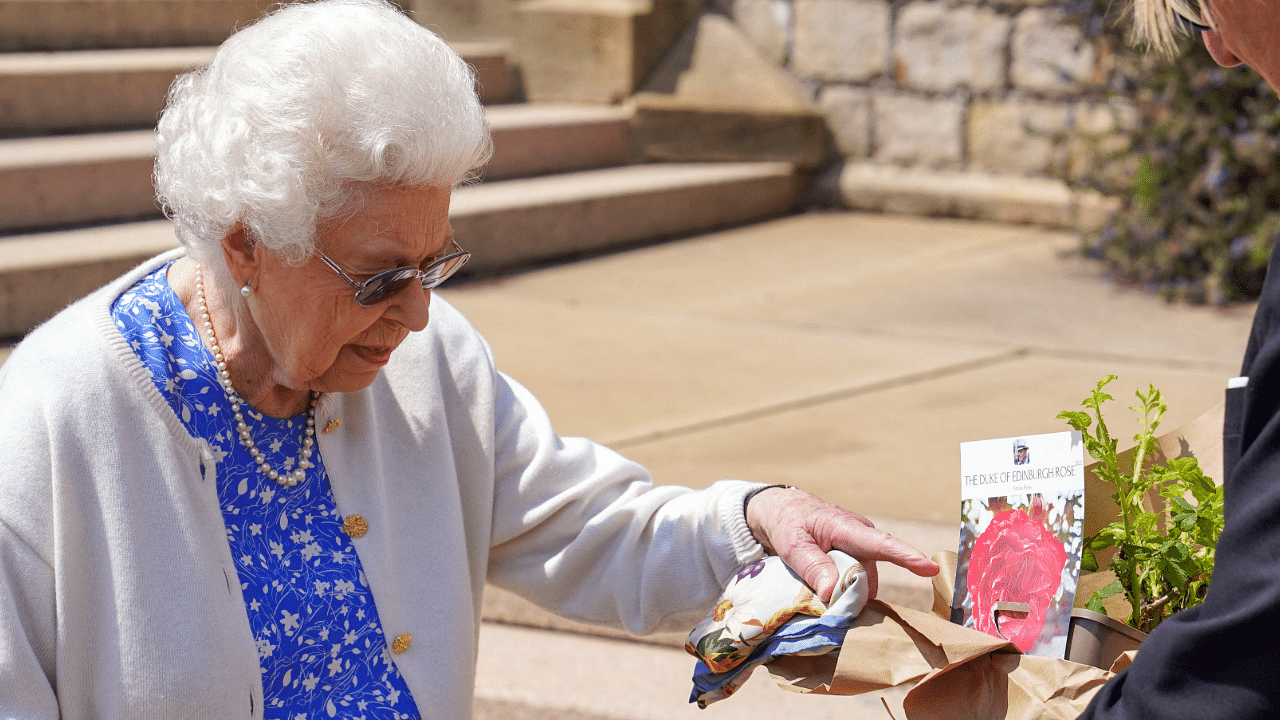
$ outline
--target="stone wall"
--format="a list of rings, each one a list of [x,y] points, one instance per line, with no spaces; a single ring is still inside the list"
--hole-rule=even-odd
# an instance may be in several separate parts
[[[828,120],[839,153],[845,158],[907,167],[1045,177],[1078,170],[1083,157],[1066,132],[1071,127],[1102,131],[1112,126],[1112,112],[1080,97],[1077,81],[1091,78],[1098,62],[1096,50],[1053,0],[952,0],[718,0],[718,9],[726,13],[765,55],[787,69],[810,88]]]

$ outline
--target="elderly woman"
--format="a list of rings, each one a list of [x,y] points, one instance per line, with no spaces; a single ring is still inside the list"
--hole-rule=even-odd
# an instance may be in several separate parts
[[[642,468],[587,440],[557,437],[533,396],[496,370],[487,345],[458,313],[430,293],[469,258],[450,233],[450,191],[488,158],[490,141],[470,70],[441,40],[379,0],[336,0],[288,7],[227,40],[209,67],[178,79],[158,130],[157,184],[183,248],[154,259],[72,306],[28,336],[0,373],[0,604],[0,716],[25,718],[468,717],[470,710],[481,595],[488,580],[557,612],[642,633],[672,623],[692,626],[736,568],[773,549],[825,596],[837,578],[823,550],[842,548],[868,564],[887,559],[925,575],[938,571],[923,555],[844,511],[799,491],[724,480],[703,491],[654,486]]]
[[[1256,315],[1241,374],[1244,386],[1228,390],[1224,431],[1225,526],[1217,546],[1214,573],[1205,604],[1177,613],[1155,629],[1145,641],[1132,666],[1118,675],[1099,692],[1083,717],[1164,719],[1201,718],[1260,719],[1280,716],[1280,587],[1280,279],[1277,243]],[[1197,10],[1178,0],[1134,3],[1138,34],[1162,49],[1171,50],[1178,26],[1199,28],[1209,53],[1222,66],[1247,64],[1259,72],[1273,90],[1280,88],[1280,3],[1275,0],[1215,0]]]

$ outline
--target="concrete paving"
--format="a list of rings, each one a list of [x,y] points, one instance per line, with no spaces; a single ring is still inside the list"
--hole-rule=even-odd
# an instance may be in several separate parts
[[[960,441],[1065,430],[1056,413],[1077,406],[1101,376],[1117,374],[1109,420],[1116,435],[1125,435],[1132,390],[1155,383],[1170,404],[1166,430],[1188,422],[1221,401],[1226,379],[1237,373],[1254,309],[1247,305],[1222,308],[1180,306],[1107,280],[1100,265],[1077,257],[1075,235],[1028,226],[852,213],[814,213],[442,290],[489,338],[501,368],[535,391],[563,433],[591,436],[646,464],[659,482],[703,486],[723,476],[796,485],[856,510],[929,553],[955,548]],[[693,661],[678,650],[566,633],[489,624],[483,629],[477,717],[652,718],[698,712],[684,706]],[[773,702],[759,717],[836,712],[845,718],[886,717],[877,703],[862,697],[834,710],[833,699],[800,696],[778,689],[762,675],[746,685],[759,699],[734,698],[718,709],[748,714]],[[883,567],[882,582],[891,600],[927,609],[928,584]]]

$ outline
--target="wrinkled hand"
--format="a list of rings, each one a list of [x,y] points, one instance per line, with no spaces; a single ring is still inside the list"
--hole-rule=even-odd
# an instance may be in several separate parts
[[[754,495],[747,507],[747,523],[756,539],[767,549],[780,556],[817,594],[820,600],[828,602],[838,580],[838,571],[826,553],[830,549],[842,550],[857,559],[866,569],[870,597],[876,597],[878,579],[875,563],[883,560],[899,565],[918,575],[928,577],[938,574],[940,568],[914,547],[878,529],[867,518],[834,505],[797,488],[771,488]]]

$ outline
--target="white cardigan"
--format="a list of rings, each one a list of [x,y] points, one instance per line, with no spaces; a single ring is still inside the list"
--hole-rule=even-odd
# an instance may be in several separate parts
[[[455,309],[436,297],[428,329],[410,336],[370,388],[357,393],[325,395],[317,409],[317,428],[341,417],[340,428],[317,437],[339,510],[367,518],[370,531],[355,542],[388,639],[411,632],[413,644],[395,658],[424,718],[467,718],[470,714],[482,590],[487,580],[573,619],[618,625],[640,634],[671,623],[693,626],[737,568],[763,555],[741,517],[743,496],[754,484],[724,480],[703,491],[654,486],[643,468],[588,440],[557,437],[535,397],[496,370],[489,347]],[[119,294],[180,251],[154,259],[70,307],[29,335],[0,370],[0,717],[90,720],[263,717],[263,699],[257,653],[216,497],[217,464],[208,444],[189,437],[113,324],[109,307]]]

